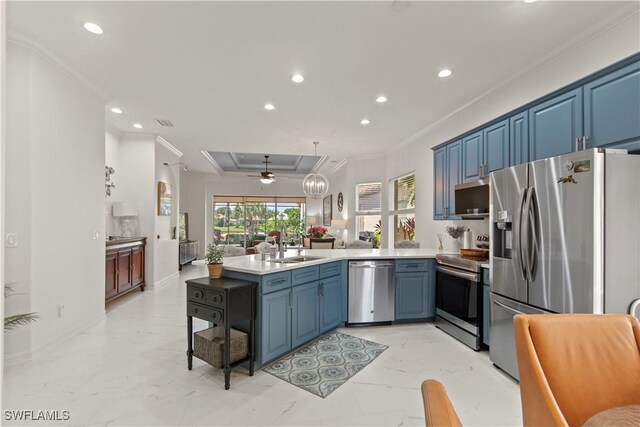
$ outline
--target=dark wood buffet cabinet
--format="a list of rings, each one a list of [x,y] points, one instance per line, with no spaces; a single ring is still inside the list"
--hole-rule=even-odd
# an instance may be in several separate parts
[[[106,241],[106,271],[105,294],[105,301],[108,302],[122,295],[139,288],[143,292],[146,286],[145,277],[145,255],[146,237],[141,237],[137,238],[123,238]]]

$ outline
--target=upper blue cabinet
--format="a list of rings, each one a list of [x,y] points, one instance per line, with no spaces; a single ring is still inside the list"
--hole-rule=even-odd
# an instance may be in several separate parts
[[[563,94],[533,107],[529,111],[529,160],[533,161],[568,153],[574,151],[577,138],[583,136],[582,119],[582,87]]]
[[[510,124],[509,141],[510,163],[511,166],[528,162],[529,158],[529,143],[528,120],[528,112],[524,111],[511,117],[509,120]]]
[[[589,137],[588,148],[614,145],[626,148],[640,148],[640,63],[635,63],[584,85],[584,101],[585,135]]]
[[[486,128],[482,131],[483,135],[484,145],[483,175],[488,175],[490,172],[501,169],[510,165],[509,156],[509,135],[510,123],[507,119]]]
[[[482,177],[482,172],[481,170],[483,162],[483,134],[481,131],[467,136],[462,139],[462,157],[463,165],[462,169],[464,182],[477,180]]]
[[[461,166],[462,164],[461,141],[455,141],[434,151],[434,219],[456,219],[455,215],[455,200],[454,187],[461,182]]]

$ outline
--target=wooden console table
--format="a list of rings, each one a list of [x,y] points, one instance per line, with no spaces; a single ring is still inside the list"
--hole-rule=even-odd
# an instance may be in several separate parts
[[[231,368],[241,363],[249,361],[250,368],[249,373],[251,377],[254,373],[255,361],[255,337],[256,295],[257,283],[224,278],[218,279],[212,279],[206,277],[186,281],[187,287],[187,326],[188,344],[187,355],[188,369],[192,370],[193,348],[193,317],[207,321],[219,326],[224,326],[223,367],[225,378],[225,389],[229,390]],[[231,334],[231,327],[241,322],[249,322],[249,353],[247,357],[230,364]]]
[[[105,276],[105,301],[108,302],[120,296],[139,288],[143,292],[146,286],[145,275],[145,255],[146,237],[138,237],[136,238],[118,238],[106,241]]]

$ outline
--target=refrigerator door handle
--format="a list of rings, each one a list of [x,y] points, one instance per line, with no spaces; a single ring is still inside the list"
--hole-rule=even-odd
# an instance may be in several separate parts
[[[538,231],[537,233],[538,222],[537,205],[535,188],[531,188],[528,195],[529,201],[529,207],[528,211],[529,219],[529,226],[531,237],[530,245],[528,249],[529,255],[528,266],[530,282],[534,282],[536,276],[538,259]]]
[[[495,304],[502,308],[515,314],[525,314],[512,308],[494,299],[493,302]]]
[[[525,202],[527,194],[527,188],[525,188],[521,196],[519,203],[517,224],[518,230],[518,256],[520,263],[520,271],[523,280],[527,280],[525,258],[523,250],[525,246],[523,241],[523,237],[526,237],[523,232],[523,223],[526,215]]]
[[[530,230],[532,229],[531,219],[532,221],[531,212],[531,203],[534,190],[533,188],[529,188],[526,197],[523,212],[523,217],[525,218],[524,225],[524,236],[525,240],[524,247],[525,252],[524,253],[526,277],[526,281],[532,282],[531,263],[532,255],[530,234]]]

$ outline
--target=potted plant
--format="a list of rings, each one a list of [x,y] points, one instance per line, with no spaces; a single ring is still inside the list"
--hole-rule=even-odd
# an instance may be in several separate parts
[[[217,246],[211,243],[207,247],[206,260],[210,278],[216,279],[220,278],[222,274],[223,262],[223,258],[225,254],[225,250],[222,246]]]

